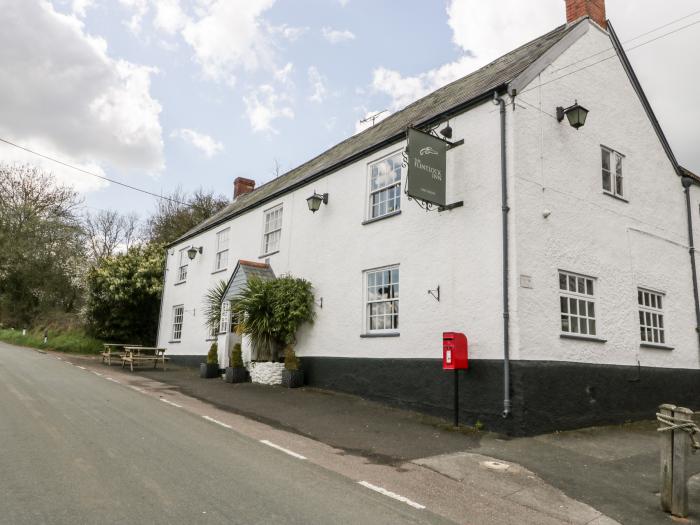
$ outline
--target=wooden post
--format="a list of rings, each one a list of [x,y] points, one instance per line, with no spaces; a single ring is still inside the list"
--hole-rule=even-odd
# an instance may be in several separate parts
[[[662,510],[669,513],[671,510],[673,479],[672,475],[673,471],[673,431],[658,432],[660,433],[660,477],[661,481],[660,500]],[[677,406],[668,404],[662,404],[659,408],[659,413],[670,418]],[[660,422],[660,428],[666,425]]]
[[[688,516],[688,478],[687,461],[691,447],[691,438],[688,432],[681,430],[673,430],[673,485],[671,505],[671,512],[673,516],[684,518]],[[674,416],[677,422],[686,421],[692,421],[692,411],[686,408],[680,407],[676,407],[674,411]]]

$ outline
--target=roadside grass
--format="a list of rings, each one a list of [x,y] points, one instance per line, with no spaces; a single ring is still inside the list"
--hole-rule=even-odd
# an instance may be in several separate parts
[[[102,349],[102,341],[93,338],[87,335],[83,332],[75,329],[62,332],[56,332],[49,330],[48,335],[48,341],[45,345],[43,342],[44,335],[43,331],[32,330],[23,335],[21,330],[5,329],[0,329],[0,341],[17,345],[45,350],[51,350],[69,353],[88,354],[98,354]]]

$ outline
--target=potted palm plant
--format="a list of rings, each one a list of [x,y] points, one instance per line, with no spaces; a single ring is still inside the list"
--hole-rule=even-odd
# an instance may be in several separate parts
[[[206,362],[200,364],[200,378],[214,378],[220,376],[220,372],[218,360],[218,344],[215,342],[213,342],[208,353]]]
[[[238,343],[234,345],[230,358],[230,366],[225,369],[225,381],[229,383],[241,383],[247,381],[247,371],[243,365],[241,345],[242,344]]]

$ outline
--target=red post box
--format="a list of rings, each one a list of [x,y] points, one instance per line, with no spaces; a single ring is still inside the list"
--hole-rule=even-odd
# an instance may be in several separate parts
[[[468,369],[468,342],[465,334],[456,332],[443,332],[443,369],[447,370]]]

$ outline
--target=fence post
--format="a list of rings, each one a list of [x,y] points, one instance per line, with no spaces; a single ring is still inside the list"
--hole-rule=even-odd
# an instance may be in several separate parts
[[[671,514],[677,517],[685,518],[688,514],[688,479],[687,460],[690,452],[691,444],[691,438],[690,433],[679,429],[673,431],[673,486],[672,495]],[[684,421],[692,422],[692,411],[683,407],[676,407],[674,410],[674,417],[677,423]]]
[[[666,512],[670,512],[672,500],[673,474],[673,431],[660,432],[660,473],[661,485],[660,496],[661,508]],[[672,419],[676,405],[662,404],[659,408],[659,413]],[[664,427],[663,422],[659,426]]]

